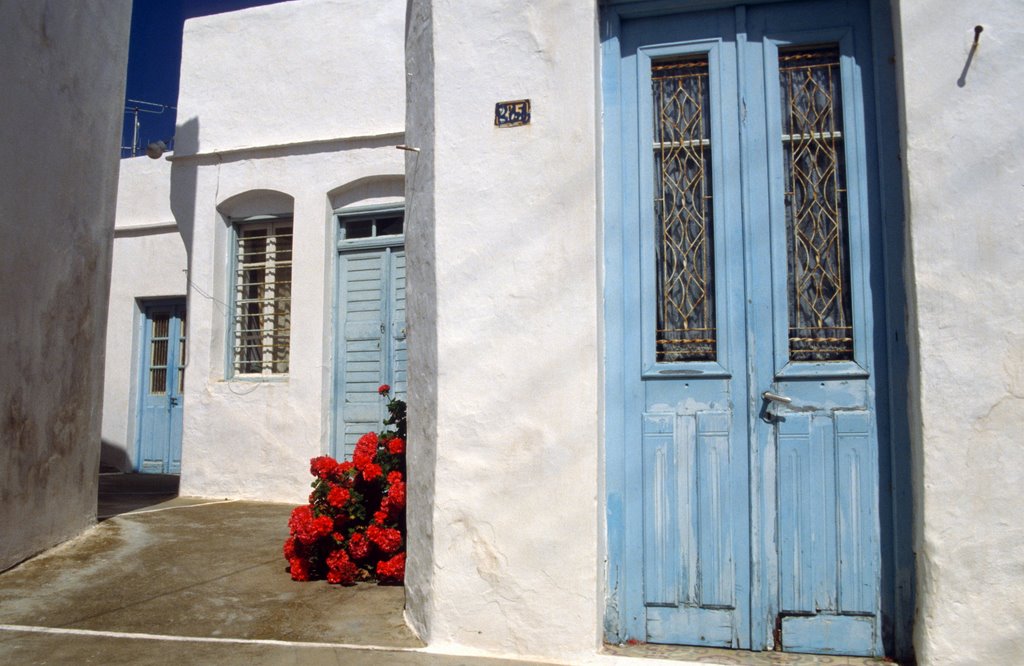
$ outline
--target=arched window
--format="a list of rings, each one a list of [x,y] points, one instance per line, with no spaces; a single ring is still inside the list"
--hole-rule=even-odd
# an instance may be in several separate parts
[[[291,318],[293,233],[292,197],[279,192],[263,190],[244,193],[226,201],[219,208],[231,225],[232,304],[229,328],[231,339],[231,375],[238,376],[284,375],[289,372]]]

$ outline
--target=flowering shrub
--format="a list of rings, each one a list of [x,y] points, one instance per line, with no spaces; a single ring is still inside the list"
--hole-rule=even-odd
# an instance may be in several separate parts
[[[379,386],[378,392],[387,402],[388,415],[381,433],[367,433],[357,441],[352,461],[339,462],[330,456],[320,456],[310,460],[310,472],[314,477],[309,503],[293,510],[288,524],[290,532],[283,549],[292,579],[301,581],[325,579],[330,583],[349,585],[358,580],[375,580],[383,584],[403,584],[405,563],[405,511],[406,495],[405,470],[406,402],[391,397],[389,385]]]

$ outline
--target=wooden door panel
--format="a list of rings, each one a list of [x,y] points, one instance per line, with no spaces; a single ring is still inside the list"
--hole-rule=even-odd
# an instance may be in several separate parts
[[[339,376],[340,442],[336,442],[337,456],[351,456],[356,442],[363,434],[379,430],[382,410],[377,390],[384,378],[386,359],[386,350],[383,343],[387,312],[387,257],[384,251],[373,250],[364,252],[342,254],[339,258],[339,302],[342,336],[338,372]]]
[[[673,637],[672,632],[702,626],[701,645],[737,646],[738,642],[737,621],[738,591],[744,588],[737,571],[735,549],[738,533],[746,531],[743,506],[748,500],[744,477],[735,473],[735,441],[731,434],[731,414],[720,411],[704,411],[681,415],[674,412],[649,412],[643,416],[644,521],[644,579],[649,635],[663,641]]]
[[[340,332],[336,354],[334,456],[351,456],[357,440],[365,433],[380,431],[385,408],[378,391],[381,384],[392,385],[392,395],[405,395],[407,381],[407,357],[405,311],[405,252],[399,245],[340,251],[338,270],[338,310],[336,321]]]

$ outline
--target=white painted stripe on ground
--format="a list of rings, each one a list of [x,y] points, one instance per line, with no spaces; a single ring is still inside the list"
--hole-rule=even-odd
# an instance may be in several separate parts
[[[229,499],[190,504],[185,504],[152,509],[137,510],[115,515],[123,516],[134,515],[166,511],[178,509],[188,508],[212,505],[238,502],[243,500]]]
[[[14,625],[0,624],[0,631],[85,636],[93,637],[164,641],[192,643],[213,643],[259,645],[286,647],[301,647],[400,652],[426,652],[425,648],[419,647],[384,646],[341,643],[273,640],[269,639],[251,639],[171,635],[109,631],[23,625]]]

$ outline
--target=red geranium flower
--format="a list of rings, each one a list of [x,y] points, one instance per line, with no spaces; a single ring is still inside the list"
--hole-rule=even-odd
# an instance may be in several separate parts
[[[366,534],[370,541],[377,545],[385,554],[391,554],[396,552],[401,546],[402,540],[402,536],[399,530],[391,528],[382,528],[375,525],[371,525],[366,529]]]
[[[333,507],[341,509],[347,503],[350,497],[350,492],[346,489],[337,485],[333,485],[327,495],[327,502]]]
[[[299,506],[294,509],[290,516],[288,524],[290,532],[293,536],[297,537],[307,531],[308,526],[312,519],[312,509],[308,506]]]
[[[296,556],[297,548],[296,549],[297,543],[295,537],[290,537],[285,540],[283,550],[284,555],[287,560],[290,560]]]
[[[326,479],[337,473],[338,464],[336,460],[329,456],[321,456],[310,459],[310,473],[315,476],[321,479]]]
[[[364,435],[357,441],[354,452],[353,459],[353,463],[355,468],[362,471],[372,463],[377,451],[378,443],[378,439],[376,433],[371,432]]]
[[[328,516],[319,516],[314,518],[310,526],[310,532],[313,540],[330,535],[334,529],[334,520]]]
[[[392,484],[387,493],[387,499],[397,508],[403,508],[406,504],[406,484],[400,481]]]
[[[289,573],[294,580],[327,579],[330,583],[351,584],[356,580],[378,579],[381,583],[401,584],[404,579],[404,533],[407,484],[402,470],[407,447],[405,439],[405,402],[390,396],[390,385],[382,384],[377,389],[386,403],[389,414],[383,433],[370,432],[358,439],[351,460],[340,462],[327,454],[310,459],[310,471],[314,476],[313,491],[308,498],[308,504],[293,510],[288,520],[289,534],[281,549],[288,563]],[[397,426],[397,430],[386,430],[389,425]]]
[[[383,475],[383,471],[380,465],[370,463],[365,466],[362,471],[363,478],[367,481],[371,481]]]
[[[356,560],[363,560],[369,555],[371,544],[361,532],[354,532],[349,538],[348,551],[352,558]]]
[[[357,567],[351,560],[347,552],[343,549],[336,549],[327,558],[326,563],[328,568],[327,579],[328,583],[348,585],[353,584],[358,571]]]
[[[405,552],[396,555],[388,560],[383,560],[379,562],[376,568],[377,577],[380,583],[398,584],[402,583],[404,579],[405,557]]]
[[[329,535],[333,531],[334,522],[329,516],[323,516],[313,517],[312,511],[309,506],[301,506],[294,509],[289,520],[289,527],[292,535],[303,545],[312,545],[318,538]]]
[[[294,557],[289,560],[289,571],[292,579],[298,581],[308,581],[310,578],[309,566],[306,558]]]

